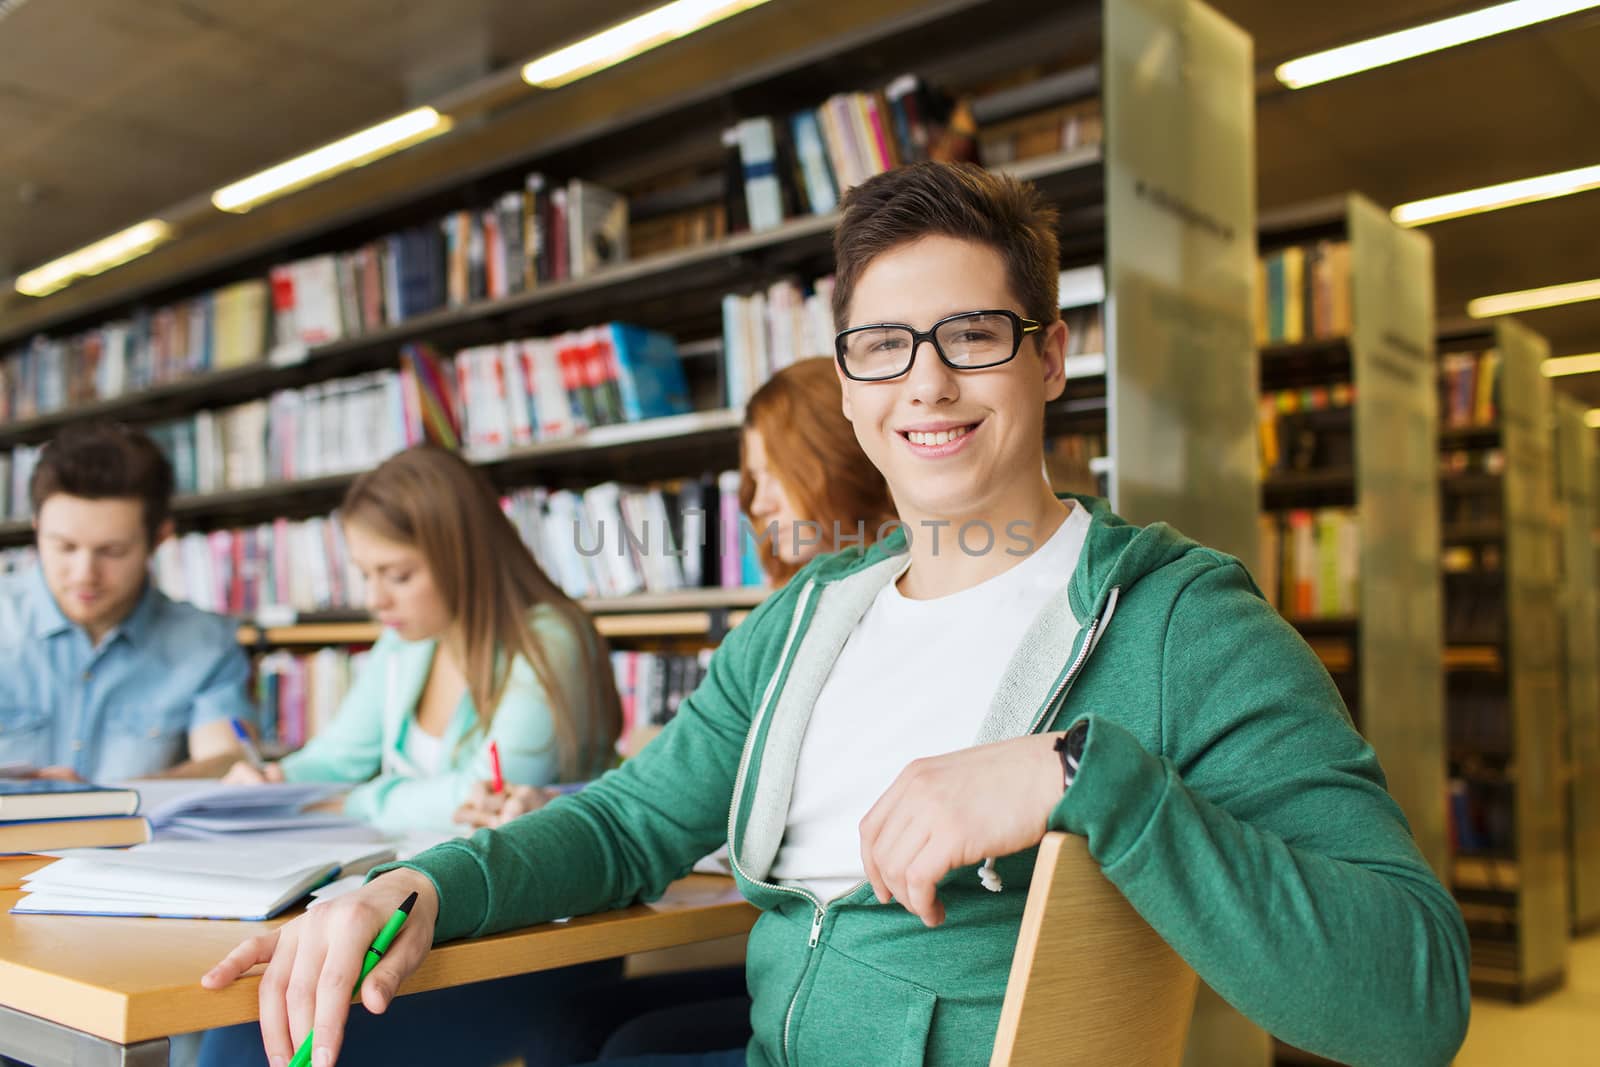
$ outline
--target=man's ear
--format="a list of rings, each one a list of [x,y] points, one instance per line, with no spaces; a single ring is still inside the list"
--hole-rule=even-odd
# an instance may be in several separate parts
[[[1037,335],[1042,377],[1046,402],[1053,401],[1061,396],[1065,387],[1064,363],[1069,334],[1067,325],[1059,318],[1041,328]]]
[[[833,365],[841,390],[841,410],[845,419],[853,423],[850,388],[852,382],[844,373],[842,368],[837,360],[833,360]]]
[[[152,553],[163,543],[175,534],[175,522],[169,516],[156,531],[150,547]]]

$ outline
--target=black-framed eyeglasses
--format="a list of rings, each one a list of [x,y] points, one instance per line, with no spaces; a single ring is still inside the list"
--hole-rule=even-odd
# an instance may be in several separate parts
[[[931,342],[941,362],[956,370],[976,370],[1002,365],[1015,357],[1024,337],[1040,330],[1040,323],[1005,309],[989,309],[956,314],[937,321],[928,331],[918,331],[906,324],[882,323],[852,327],[836,334],[836,359],[847,378],[865,382],[890,380],[908,372],[912,367],[918,347],[925,341]]]

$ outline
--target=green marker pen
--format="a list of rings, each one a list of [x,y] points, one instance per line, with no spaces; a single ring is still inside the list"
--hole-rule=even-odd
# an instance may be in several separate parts
[[[418,893],[412,892],[388,920],[367,951],[360,976],[356,986],[357,990],[381,959],[396,937],[409,915],[418,897]],[[309,1067],[312,1056],[314,1032],[308,1032],[291,1061],[289,1067]]]

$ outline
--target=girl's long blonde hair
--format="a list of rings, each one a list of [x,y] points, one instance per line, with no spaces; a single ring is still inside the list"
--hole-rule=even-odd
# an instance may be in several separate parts
[[[561,779],[568,782],[592,776],[608,761],[621,726],[621,709],[606,644],[585,612],[544,573],[498,505],[498,497],[485,476],[453,452],[427,445],[405,450],[358,478],[345,495],[340,514],[342,522],[359,524],[379,537],[419,550],[458,630],[466,662],[460,664],[484,734],[488,731],[517,656],[528,662],[548,696],[555,728]],[[582,691],[566,692],[532,625],[534,608],[553,609],[573,631],[582,657]]]

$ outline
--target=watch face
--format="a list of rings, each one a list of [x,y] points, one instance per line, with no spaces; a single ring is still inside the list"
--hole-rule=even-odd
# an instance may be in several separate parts
[[[1066,743],[1067,752],[1075,765],[1080,763],[1086,743],[1088,730],[1087,721],[1082,721],[1067,734]]]

